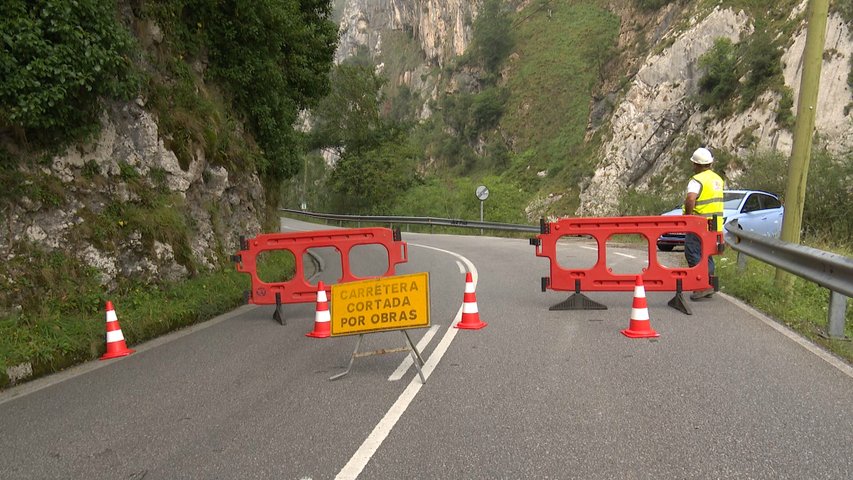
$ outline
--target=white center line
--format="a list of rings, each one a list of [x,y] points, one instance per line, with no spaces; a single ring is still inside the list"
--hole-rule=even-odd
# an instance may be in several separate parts
[[[337,475],[335,479],[356,479],[378,449],[417,394],[423,385],[419,376],[414,376],[406,388],[344,467]],[[449,347],[459,330],[453,327],[461,320],[462,310],[461,304],[452,323],[422,368],[423,377],[427,380]],[[461,260],[472,274],[473,285],[476,289],[478,275],[475,267],[468,259],[456,253],[434,247],[409,243],[410,246],[416,246],[434,250],[452,255]]]
[[[633,259],[636,258],[635,256],[614,251],[613,254]]]

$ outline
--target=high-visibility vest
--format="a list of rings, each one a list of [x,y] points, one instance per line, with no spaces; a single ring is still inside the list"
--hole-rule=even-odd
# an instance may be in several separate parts
[[[722,178],[710,169],[707,169],[690,177],[700,183],[701,187],[695,203],[693,214],[709,218],[717,214],[717,231],[722,231],[724,210],[723,199],[724,182]]]

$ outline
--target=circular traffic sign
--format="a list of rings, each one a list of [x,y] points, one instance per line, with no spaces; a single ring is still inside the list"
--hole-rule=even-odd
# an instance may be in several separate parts
[[[489,195],[489,191],[487,187],[483,185],[479,185],[481,186],[478,186],[475,193],[478,199],[482,201],[486,200],[487,199]]]

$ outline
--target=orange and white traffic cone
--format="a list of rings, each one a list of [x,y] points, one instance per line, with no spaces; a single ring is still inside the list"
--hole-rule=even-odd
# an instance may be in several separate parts
[[[651,327],[645,292],[641,276],[636,276],[636,282],[634,290],[634,296],[630,320],[629,328],[621,331],[626,336],[632,338],[650,338],[659,337],[659,334]]]
[[[106,351],[104,355],[99,358],[103,360],[126,356],[135,352],[131,349],[128,349],[115,312],[113,305],[111,301],[106,301]]]
[[[325,338],[330,336],[330,322],[331,318],[324,284],[321,280],[318,284],[314,330],[311,332],[306,334],[306,336],[316,338]]]
[[[488,325],[487,323],[481,322],[479,316],[474,285],[471,272],[467,272],[466,277],[466,281],[463,299],[462,316],[460,321],[454,326],[461,329],[480,329]]]

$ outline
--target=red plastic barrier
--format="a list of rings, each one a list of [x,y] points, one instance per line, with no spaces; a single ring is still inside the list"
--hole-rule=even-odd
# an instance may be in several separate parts
[[[541,222],[541,233],[530,242],[536,246],[536,255],[550,259],[550,277],[542,278],[542,290],[573,291],[578,294],[582,291],[633,291],[637,274],[614,274],[607,266],[607,241],[612,235],[635,234],[645,236],[648,246],[648,266],[641,274],[646,290],[659,291],[677,291],[679,297],[682,290],[687,291],[705,289],[714,285],[716,279],[709,278],[707,257],[721,253],[724,247],[723,233],[710,229],[710,220],[697,216],[658,216],[636,217],[581,218],[564,218],[554,222]],[[661,235],[674,232],[692,233],[699,236],[702,244],[702,260],[693,268],[666,268],[657,261],[656,241]],[[587,269],[567,269],[560,266],[557,260],[557,241],[564,236],[590,236],[596,240],[598,247],[598,257],[595,265]]]
[[[396,265],[407,261],[407,244],[401,241],[400,233],[386,228],[358,228],[286,233],[262,234],[247,240],[241,239],[241,251],[232,258],[236,263],[237,271],[250,274],[252,285],[247,299],[248,303],[267,305],[273,304],[306,303],[315,301],[317,294],[317,287],[306,282],[303,256],[308,249],[331,247],[337,249],[341,257],[341,282],[346,282],[365,279],[352,274],[349,261],[351,249],[356,246],[367,245],[382,245],[388,253],[388,269],[382,276],[394,275]],[[286,282],[265,283],[257,276],[256,258],[261,252],[285,249],[294,255],[295,261],[294,277]]]

